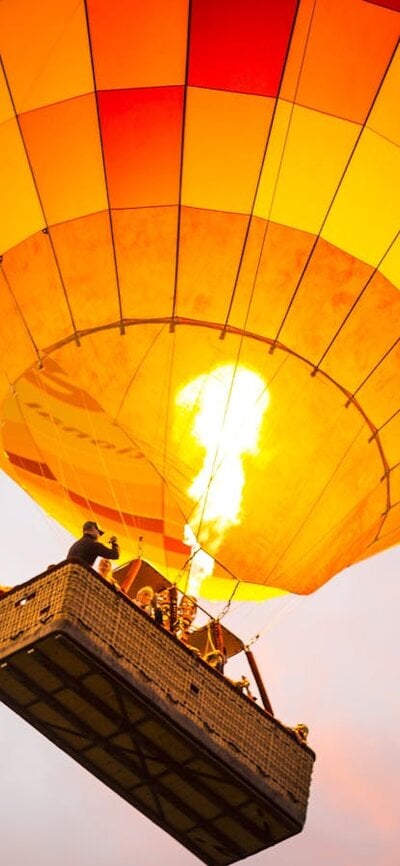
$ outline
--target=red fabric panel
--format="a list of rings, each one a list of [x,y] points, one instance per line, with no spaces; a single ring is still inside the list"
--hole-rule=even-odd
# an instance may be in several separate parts
[[[6,451],[7,455],[10,462],[11,463],[29,472],[51,480],[56,480],[56,479],[51,470],[46,463],[41,462],[19,455]]]
[[[293,0],[219,0],[193,0],[191,23],[189,85],[271,96],[277,95],[292,26],[298,3]]]
[[[146,516],[134,515],[124,511],[119,511],[88,499],[70,490],[66,490],[67,494],[72,501],[97,515],[122,524],[154,533],[163,535],[165,549],[171,552],[175,552],[187,556],[188,548],[182,541],[171,536],[164,534],[164,520],[157,518],[151,518]]]
[[[400,0],[366,0],[366,2],[370,2],[371,4],[380,6],[388,9],[394,11],[400,12]]]
[[[124,523],[129,526],[161,534],[164,530],[164,523],[161,519],[138,515],[134,515],[125,511],[115,509],[100,503],[95,502],[82,496],[71,490],[66,490],[70,499],[77,504],[95,513],[95,514],[113,521]]]
[[[118,208],[174,204],[178,201],[183,95],[183,88],[178,86],[99,92],[99,108],[107,176],[111,207]]]

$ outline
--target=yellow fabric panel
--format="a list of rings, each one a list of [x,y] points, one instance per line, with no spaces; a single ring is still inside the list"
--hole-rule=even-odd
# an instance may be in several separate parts
[[[77,330],[82,330],[118,321],[120,316],[118,298],[116,271],[112,251],[110,220],[109,213],[105,211],[62,223],[52,227],[50,231],[57,258],[63,277],[72,313]]]
[[[332,243],[375,267],[400,228],[400,148],[366,128],[359,143],[355,154],[323,231],[323,236]],[[400,286],[399,278],[395,283]]]
[[[385,257],[380,267],[380,270],[385,277],[400,289],[400,234],[399,236]]]
[[[114,5],[106,2],[100,3],[89,0],[88,7],[93,49],[95,56],[95,69],[97,88],[105,89],[183,84],[185,73],[188,4],[187,0],[141,0],[119,0],[117,12]]]
[[[398,375],[400,360],[400,343],[396,343],[389,353],[391,347],[388,339],[387,353],[386,357],[381,356],[379,366],[365,382],[356,396],[365,411],[372,419],[374,423],[378,428],[387,423],[390,417],[398,410],[399,398],[399,379]],[[387,457],[390,466],[394,466],[399,460],[398,451]],[[398,305],[392,306],[393,315],[398,313]],[[398,340],[398,330],[395,338]],[[400,441],[396,448],[400,447]]]
[[[339,573],[357,560],[358,551],[372,545],[381,522],[379,517],[375,517],[383,505],[384,499],[383,491],[376,490],[374,494],[370,494],[366,503],[358,508],[348,512],[342,522],[335,520],[337,513],[335,503],[331,503],[330,512],[321,511],[321,521],[325,520],[326,532],[322,536],[319,532],[320,527],[316,521],[311,521],[302,534],[301,538],[295,540],[275,572],[275,578],[278,582],[285,582],[285,574],[293,574],[296,569],[303,594],[314,592],[319,586],[319,577],[328,571],[335,575]],[[347,491],[350,475],[344,487]],[[396,538],[400,539],[400,531]],[[329,522],[329,516],[334,519]],[[357,527],[356,534],[353,527]],[[393,544],[397,541],[393,537]]]
[[[251,208],[262,160],[264,147],[273,109],[273,99],[251,95],[209,90],[198,88],[189,88],[187,98],[182,202],[186,205],[203,208],[246,213]]]
[[[122,302],[123,316],[136,319],[154,316],[166,316],[171,315],[174,285],[178,212],[176,207],[156,207],[113,211],[112,218]]]
[[[396,467],[391,467],[390,482],[390,499],[391,511],[393,511],[393,515],[389,512],[391,524],[394,531],[397,531],[400,540],[399,520],[400,498],[400,467],[398,463]],[[385,522],[385,532],[390,524],[387,527]],[[395,454],[395,449],[393,449],[393,450]]]
[[[255,583],[242,582],[238,584],[236,580],[219,577],[212,578],[205,578],[201,585],[202,597],[216,601],[221,601],[233,598],[235,602],[249,602],[247,601],[261,602],[285,595],[285,590],[278,589],[259,585]]]
[[[400,146],[400,123],[399,100],[400,60],[400,50],[398,50],[394,58],[371,113],[368,122],[368,128],[378,133],[392,142]]]
[[[370,554],[373,554],[381,550],[385,550],[389,547],[400,543],[399,519],[398,508],[398,504],[397,507],[392,509],[388,514],[379,530],[378,536],[371,549]]]
[[[16,384],[16,396],[8,401],[4,414],[3,447],[9,456],[12,475],[16,465],[26,487],[48,507],[54,495],[58,502],[58,513],[63,510],[66,518],[76,533],[80,534],[79,522],[90,512],[111,531],[115,531],[120,536],[124,559],[128,559],[137,553],[139,538],[143,536],[143,545],[152,549],[153,560],[165,567],[164,545],[174,559],[177,555],[173,548],[175,543],[180,549],[179,567],[188,550],[181,542],[184,520],[164,488],[162,479],[121,429],[110,420],[90,393],[80,390],[75,383],[69,382],[58,365],[49,359],[40,371],[33,370]]]
[[[1,207],[0,212],[0,248],[2,253],[19,242],[25,237],[41,229],[45,224],[36,193],[31,173],[16,121],[10,120],[0,124],[0,148],[4,158],[0,162]]]
[[[13,421],[8,410],[4,443],[9,450],[29,459],[41,459],[67,490],[96,501],[100,501],[116,509],[123,508],[119,498],[114,497],[115,481],[113,472],[106,471],[110,464],[110,453],[115,454],[116,443],[110,440],[110,432],[108,428],[108,439],[96,439],[96,429],[90,429],[93,416],[83,408],[79,411],[68,407],[68,420],[63,419],[63,414],[58,403],[41,388],[32,389],[24,382],[17,385],[18,410]],[[114,455],[113,470],[118,462]],[[125,440],[124,445],[130,444]]]
[[[91,91],[93,87],[84,5],[76,0],[37,0],[33,3],[28,0],[9,0],[0,4],[0,38],[1,52],[7,75],[13,92],[17,113],[26,111]]]
[[[43,348],[71,334],[71,321],[65,297],[48,235],[40,232],[12,249],[4,256],[3,263],[4,270],[18,306],[23,312],[24,319],[37,346]]]
[[[358,133],[358,127],[347,121],[280,101],[276,116],[254,211],[256,215],[309,232],[318,233],[326,214],[340,177]],[[345,248],[352,253],[349,243]]]
[[[387,422],[379,431],[379,438],[385,454],[392,455],[396,453],[400,439],[400,412],[392,416]],[[400,506],[400,463],[396,466],[390,466],[391,472],[390,480],[391,484],[391,504],[394,505],[398,502]]]
[[[27,492],[53,520],[57,521],[77,538],[81,536],[83,523],[88,519],[95,519],[102,527],[106,533],[104,539],[106,544],[110,535],[117,535],[120,545],[121,555],[119,561],[114,565],[122,565],[138,555],[139,540],[136,536],[142,534],[141,530],[135,531],[119,521],[98,513],[86,504],[72,503],[61,484],[36,475],[34,476],[28,471],[12,466],[2,453],[0,457],[0,467],[15,480],[17,484]],[[168,578],[173,582],[178,578],[182,562],[182,554],[163,546],[163,535],[155,532],[146,532],[143,556]],[[65,557],[68,552],[66,548]]]
[[[105,209],[107,203],[95,101],[92,94],[43,108],[21,116],[21,124],[48,223],[56,223]]]

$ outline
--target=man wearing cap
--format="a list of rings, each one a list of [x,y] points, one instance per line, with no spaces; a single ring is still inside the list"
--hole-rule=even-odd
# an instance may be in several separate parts
[[[92,567],[98,556],[108,559],[118,559],[120,554],[119,545],[116,537],[112,536],[110,539],[111,548],[105,546],[97,539],[104,534],[95,521],[86,521],[83,526],[83,536],[71,546],[66,559],[76,558],[81,560]]]

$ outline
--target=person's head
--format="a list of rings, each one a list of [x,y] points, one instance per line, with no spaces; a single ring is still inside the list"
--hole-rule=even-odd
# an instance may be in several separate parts
[[[100,536],[105,533],[100,529],[95,521],[86,521],[83,526],[83,533],[92,537],[97,540]]]
[[[98,571],[102,577],[106,578],[106,579],[110,577],[112,573],[112,566],[110,560],[103,558],[99,561],[98,567]]]
[[[193,596],[184,595],[181,600],[179,607],[179,613],[182,618],[190,622],[194,621],[197,611],[197,599]]]
[[[161,590],[157,595],[157,600],[158,604],[160,607],[167,606],[169,607],[170,601],[170,594],[168,588]]]
[[[142,608],[146,607],[152,603],[154,593],[151,586],[145,586],[138,590],[135,601]]]

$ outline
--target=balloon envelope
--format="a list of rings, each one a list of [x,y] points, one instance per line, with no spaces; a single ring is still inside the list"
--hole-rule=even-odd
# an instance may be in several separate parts
[[[210,558],[191,560],[202,595],[258,599],[275,590],[308,594],[346,566],[400,541],[400,126],[398,104],[400,14],[397,3],[332,0],[233,0],[164,0],[100,2],[5,0],[1,5],[0,147],[2,180],[0,309],[2,468],[77,536],[90,515],[120,539],[124,561],[141,554],[171,579],[180,573],[198,544]]]

